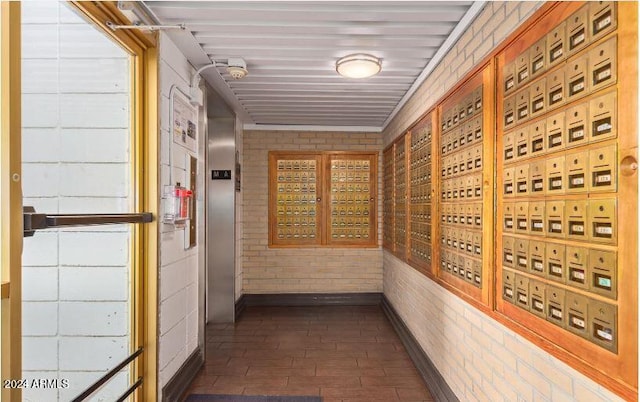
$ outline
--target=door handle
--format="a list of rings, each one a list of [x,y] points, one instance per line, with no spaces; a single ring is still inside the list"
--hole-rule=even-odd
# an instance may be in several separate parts
[[[36,230],[58,227],[71,226],[83,226],[113,224],[132,223],[148,223],[153,221],[153,214],[147,212],[137,213],[99,214],[49,214],[37,213],[33,207],[29,206],[24,206],[23,211],[23,220],[24,224],[23,237],[29,237],[33,236]]]

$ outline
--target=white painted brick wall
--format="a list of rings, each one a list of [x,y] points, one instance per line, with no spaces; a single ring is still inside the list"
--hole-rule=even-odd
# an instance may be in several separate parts
[[[107,197],[125,197],[129,195],[129,180],[130,172],[127,164],[118,163],[112,164],[96,164],[84,162],[85,163],[67,164],[60,164],[60,172],[59,195],[64,196]]]
[[[160,316],[160,337],[162,337],[179,323],[184,321],[186,317],[185,315],[186,309],[186,288],[182,288],[177,292],[163,300],[160,305],[162,313]],[[186,331],[185,333],[185,340],[186,338]]]
[[[474,308],[385,251],[384,256],[384,293],[460,400],[477,401],[620,401],[617,396]],[[481,13],[442,62],[392,121],[384,132],[384,143],[389,144],[430,107],[469,70],[540,6],[540,2],[489,2]]]
[[[188,356],[186,352],[186,319],[183,319],[165,333],[161,335],[160,340],[161,344],[159,358],[160,376],[161,384],[165,384],[173,375],[177,369],[181,366]]]
[[[87,24],[77,23],[68,23],[59,26],[59,35],[60,39],[59,48],[59,53],[62,58],[77,59],[85,59],[90,58],[94,59],[113,58],[120,58],[122,54],[122,50],[116,43],[109,41],[105,41],[102,33]]]
[[[59,119],[59,112],[58,95],[45,93],[46,94],[24,94],[22,97],[22,124],[24,128],[43,127],[45,128],[56,127]]]
[[[83,301],[81,302],[63,302],[59,303],[59,332],[61,335],[84,336],[94,336],[98,334],[104,336],[119,336],[128,334],[129,329],[128,326],[130,320],[128,303],[124,302],[93,302]]]
[[[52,129],[40,128],[36,129],[30,128],[23,128],[22,133],[22,162],[59,162],[58,155],[60,155],[60,137],[57,129]]]
[[[104,375],[104,372],[70,371],[60,371],[59,378],[69,379],[70,385],[69,389],[59,389],[59,401],[70,401],[85,389]],[[127,389],[129,383],[128,374],[128,370],[124,370],[112,378],[112,379],[93,395],[90,401],[95,402],[108,402],[117,400],[122,395],[123,389]],[[33,402],[48,401],[53,399],[34,399]]]
[[[60,60],[59,73],[59,83],[61,92],[81,93],[86,91],[106,93],[121,93],[127,89],[128,82],[127,77],[122,76],[121,71],[127,69],[129,64],[129,60],[120,58],[114,59],[107,59],[101,58],[100,60],[88,59],[64,59]],[[99,69],[101,73],[99,77],[94,74],[95,69]]]
[[[39,234],[23,241],[23,258],[22,263],[25,268],[32,266],[58,266],[58,236],[56,232],[48,231],[37,233]]]
[[[23,30],[22,37],[22,59],[29,59],[34,58],[37,59],[45,58],[56,59],[58,56],[58,29],[57,24],[52,23],[49,14],[48,24],[29,24],[29,30]],[[23,8],[22,15],[28,15],[30,10]],[[35,3],[34,8],[39,7]]]
[[[23,182],[23,195],[26,197],[57,197],[59,192],[58,186],[60,173],[58,164],[48,163],[35,163],[31,164],[23,164],[22,174]]]
[[[339,248],[313,248],[293,249],[268,247],[268,151],[273,150],[329,150],[382,151],[381,136],[375,133],[349,133],[273,131],[244,131],[243,173],[243,237],[242,280],[244,293],[292,293],[382,292],[382,260],[380,248],[355,249]],[[379,171],[379,200],[381,200],[381,175]],[[380,228],[381,209],[379,204],[378,224]]]
[[[59,213],[101,213],[128,212],[130,209],[130,200],[126,198],[100,197],[64,197],[59,199]],[[115,225],[113,226],[103,227],[104,232],[108,229],[112,231],[122,231],[125,226],[121,225]]]
[[[65,129],[60,131],[60,161],[65,162],[88,162],[99,163],[128,162],[123,158],[127,155],[128,145],[128,130],[124,129]]]
[[[60,105],[60,123],[62,127],[69,128],[126,128],[130,117],[127,94],[101,94],[62,94],[59,99]]]
[[[23,267],[22,272],[22,282],[28,284],[27,286],[23,286],[24,289],[22,295],[23,300],[28,301],[54,301],[58,300],[58,267]]]
[[[81,19],[65,3],[47,1],[22,3],[23,25],[23,189],[25,205],[34,205],[39,212],[72,213],[129,212],[130,206],[129,79],[128,57],[123,50]],[[24,241],[23,266],[23,365],[25,378],[69,379],[71,388],[64,390],[24,390],[24,401],[69,400],[128,355],[130,322],[129,227],[125,225],[42,231]],[[92,400],[115,400],[127,387],[126,371],[99,392]]]
[[[60,369],[66,371],[79,371],[83,370],[100,371],[107,371],[114,367],[130,355],[128,337],[104,337],[62,337],[60,340]],[[87,363],[87,356],[91,357]]]
[[[22,333],[23,337],[36,336],[56,336],[58,332],[58,302],[30,302],[24,301],[22,305]]]
[[[59,242],[60,262],[62,265],[75,266],[125,266],[129,261],[129,248],[128,244],[129,236],[128,232],[119,233],[99,232],[71,232],[63,231],[59,233]]]
[[[128,277],[128,269],[124,267],[86,267],[61,267],[59,272],[60,290],[60,300],[71,301],[127,301],[129,296]]]
[[[509,329],[489,318],[484,314],[425,277],[389,253],[384,251],[384,290],[385,294],[425,351],[456,394],[461,400],[522,401],[552,400],[557,401],[571,400],[580,401],[621,401],[618,397]]]
[[[47,60],[39,59],[29,60],[27,59],[22,61],[22,94],[33,94],[52,93],[56,94],[58,91],[58,64],[60,62],[56,59]]]
[[[56,338],[50,337],[26,337],[23,341],[22,347],[24,351],[23,354],[23,370],[30,371],[39,370],[58,371],[58,342]]]
[[[199,150],[195,154],[178,144],[171,144],[172,140],[169,130],[169,93],[173,85],[188,93],[190,79],[195,71],[183,55],[167,36],[161,33],[160,38],[160,71],[159,75],[160,87],[160,179],[162,185],[169,185],[169,161],[171,156],[173,167],[171,171],[173,184],[177,182],[184,184],[186,175],[185,156],[189,154],[198,158],[196,209],[198,213],[198,229],[197,246],[188,250],[184,249],[184,229],[168,225],[161,225],[160,244],[159,319],[160,323],[159,354],[159,370],[158,397],[160,400],[162,387],[168,382],[197,346],[198,311],[198,271],[204,271],[204,232],[201,228],[204,222],[205,207],[203,190],[205,177],[204,156],[204,146],[206,133],[199,127]],[[203,113],[202,107],[198,113]]]

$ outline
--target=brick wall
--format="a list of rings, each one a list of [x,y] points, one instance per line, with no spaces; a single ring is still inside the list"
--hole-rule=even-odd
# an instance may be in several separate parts
[[[617,396],[474,308],[385,251],[384,256],[384,293],[460,400],[471,401],[481,400],[496,401],[542,401],[553,400],[600,401],[621,400]],[[442,96],[479,61],[484,57],[541,4],[534,2],[489,2],[471,26],[422,86],[392,121],[384,132],[384,143],[388,144],[399,135]]]
[[[160,224],[159,297],[159,381],[158,386],[159,398],[163,386],[168,382],[190,355],[198,346],[198,325],[199,308],[198,274],[203,275],[204,267],[203,249],[204,245],[204,218],[205,214],[204,179],[205,172],[204,159],[206,133],[203,132],[203,107],[199,111],[198,153],[194,153],[181,145],[174,143],[170,145],[172,139],[169,133],[169,93],[173,85],[187,93],[194,69],[168,36],[161,32],[160,39],[160,65],[159,69],[160,91],[160,145],[161,189],[165,185],[169,185],[170,153],[173,167],[172,174],[173,185],[177,182],[186,183],[186,173],[185,156],[190,155],[197,157],[196,209],[198,214],[197,235],[197,246],[185,250],[185,228],[164,224]]]
[[[243,145],[243,220],[244,242],[242,263],[243,293],[291,293],[382,292],[382,252],[380,248],[357,249],[338,248],[268,249],[268,152],[272,150],[329,150],[382,151],[382,139],[378,133],[299,132],[285,131],[245,131]],[[381,206],[379,201],[379,228]]]

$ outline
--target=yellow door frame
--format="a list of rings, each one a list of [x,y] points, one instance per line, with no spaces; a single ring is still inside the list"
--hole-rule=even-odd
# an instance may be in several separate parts
[[[0,230],[2,283],[1,316],[1,374],[2,384],[6,380],[18,380],[22,377],[21,370],[22,345],[21,338],[21,276],[22,232],[23,226],[22,215],[21,164],[21,105],[20,101],[21,95],[21,39],[20,2],[2,1],[0,5],[0,112],[1,117],[0,128]],[[1,387],[1,401],[21,401],[21,389]]]
[[[89,20],[132,55],[131,76],[133,85],[131,107],[133,163],[132,182],[135,188],[133,212],[150,212],[157,218],[151,223],[134,226],[132,248],[134,278],[132,278],[132,353],[140,347],[144,348],[143,354],[135,360],[131,371],[133,380],[143,377],[143,386],[134,394],[137,401],[156,401],[158,392],[158,349],[157,345],[158,327],[158,292],[157,287],[158,265],[158,227],[157,220],[159,208],[158,161],[158,56],[156,35],[148,35],[136,30],[124,30],[114,31],[107,27],[107,20],[116,24],[129,24],[128,20],[120,13],[115,2],[80,1],[71,3]],[[0,134],[0,189],[0,240],[2,248],[1,357],[1,380],[10,379],[18,380],[22,377],[21,360],[21,264],[23,227],[22,216],[21,169],[21,70],[21,33],[20,2],[1,1],[0,113],[2,118]],[[22,399],[20,389],[2,388],[2,401],[18,401]]]

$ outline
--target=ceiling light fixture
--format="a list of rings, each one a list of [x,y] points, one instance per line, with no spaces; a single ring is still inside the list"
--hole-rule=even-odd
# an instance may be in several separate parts
[[[336,63],[336,71],[342,76],[350,78],[365,78],[373,76],[377,74],[381,71],[381,60],[374,56],[367,54],[353,54],[340,58]]]

